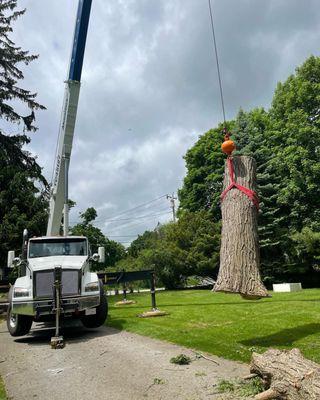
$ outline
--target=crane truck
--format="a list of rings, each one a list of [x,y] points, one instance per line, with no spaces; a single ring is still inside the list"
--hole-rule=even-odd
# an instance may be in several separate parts
[[[19,270],[19,275],[9,292],[9,302],[7,316],[7,326],[11,336],[20,336],[25,335],[29,332],[34,321],[48,321],[52,320],[56,322],[56,337],[58,337],[60,319],[64,317],[80,318],[85,327],[92,328],[102,325],[106,319],[108,311],[107,301],[102,285],[96,273],[89,271],[92,261],[104,262],[104,248],[99,247],[98,252],[91,255],[90,247],[86,236],[69,236],[68,178],[68,174],[79,96],[82,67],[89,20],[92,0],[79,0],[68,76],[65,85],[65,90],[54,171],[49,207],[49,215],[46,236],[29,238],[26,229],[23,233],[22,255],[16,258],[13,250],[8,252],[8,268],[17,266]],[[63,218],[63,235],[60,234],[62,223]]]

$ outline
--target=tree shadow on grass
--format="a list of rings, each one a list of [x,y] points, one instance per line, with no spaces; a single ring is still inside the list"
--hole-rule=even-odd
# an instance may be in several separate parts
[[[284,329],[280,331],[270,335],[259,337],[257,337],[242,341],[240,343],[246,346],[259,346],[263,347],[280,346],[292,346],[295,341],[320,332],[320,323],[311,323],[308,324],[297,326],[293,328]]]

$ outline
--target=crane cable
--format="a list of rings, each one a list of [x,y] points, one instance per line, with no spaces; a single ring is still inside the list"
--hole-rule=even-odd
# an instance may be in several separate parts
[[[218,80],[220,92],[220,97],[222,109],[224,125],[224,133],[227,134],[226,120],[225,109],[223,92],[221,75],[220,70],[220,66],[218,53],[216,39],[214,25],[213,15],[212,11],[211,0],[208,0],[209,10],[210,14],[211,26],[213,41],[213,45],[216,63],[217,68]]]
[[[216,61],[220,93],[221,102],[223,114],[224,125],[225,143],[229,141],[228,146],[232,146],[230,151],[225,150],[222,148],[223,151],[228,154],[227,162],[228,172],[229,170],[230,183],[228,187],[222,192],[221,197],[221,202],[223,201],[227,194],[231,189],[236,188],[247,196],[259,212],[259,200],[258,196],[256,192],[237,183],[235,180],[234,165],[233,167],[232,153],[235,148],[233,142],[229,140],[231,134],[227,130],[226,123],[225,110],[223,93],[222,86],[218,53],[217,48],[212,9],[211,4],[211,0],[208,0],[210,15],[212,32],[214,48],[215,57]]]

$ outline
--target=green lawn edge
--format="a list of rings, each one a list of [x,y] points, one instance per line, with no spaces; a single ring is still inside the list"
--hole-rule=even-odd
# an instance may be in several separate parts
[[[7,400],[7,397],[5,388],[3,380],[0,375],[0,400]]]
[[[150,293],[145,293],[129,295],[128,299],[135,300],[136,304],[118,307],[114,304],[120,300],[122,296],[109,296],[109,315],[106,325],[119,329],[162,340],[219,356],[224,358],[248,363],[251,358],[252,352],[265,352],[269,347],[289,350],[295,347],[299,348],[306,357],[320,363],[320,289],[308,289],[300,292],[290,293],[271,293],[272,297],[256,301],[243,300],[239,295],[216,293],[206,290],[194,290],[157,292],[157,304],[158,308],[169,313],[167,316],[154,318],[138,318],[138,314],[150,309],[151,305]]]

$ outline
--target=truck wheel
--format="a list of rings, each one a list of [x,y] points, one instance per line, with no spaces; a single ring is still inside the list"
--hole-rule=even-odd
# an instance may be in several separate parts
[[[96,314],[94,315],[82,316],[81,320],[83,324],[86,328],[96,328],[104,324],[108,314],[108,307],[107,298],[104,291],[101,281],[99,282],[100,288],[100,303],[96,308]]]
[[[11,336],[23,336],[29,333],[30,330],[32,325],[33,319],[33,317],[24,315],[17,314],[13,314],[12,312],[12,308],[11,303],[10,304],[7,311],[7,327],[9,332]]]

